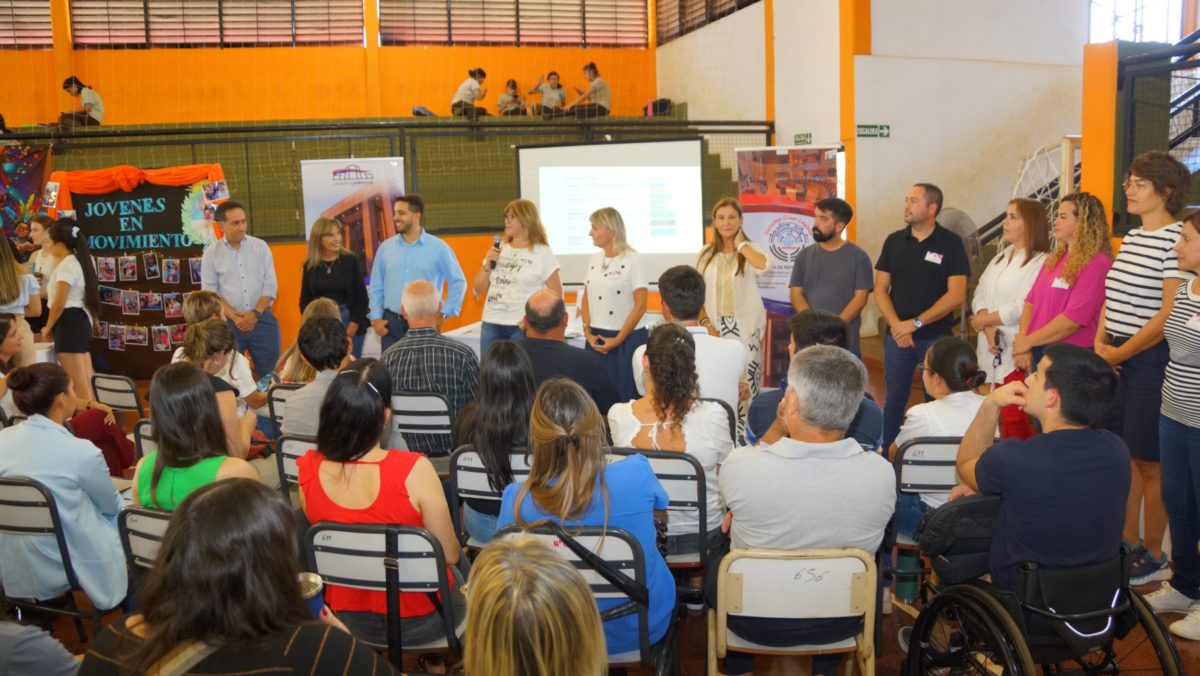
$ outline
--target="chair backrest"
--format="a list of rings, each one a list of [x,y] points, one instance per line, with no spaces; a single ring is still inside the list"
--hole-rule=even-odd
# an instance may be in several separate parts
[[[877,587],[877,567],[872,555],[860,549],[806,550],[788,551],[784,550],[736,549],[722,559],[718,572],[718,597],[716,610],[718,654],[724,655],[727,638],[727,617],[731,615],[765,618],[818,619],[861,616],[865,618],[862,645],[872,645]]]
[[[319,522],[308,529],[304,545],[309,570],[321,576],[326,583],[360,589],[387,592],[389,573],[395,572],[393,593],[397,591],[441,594],[441,598],[448,599],[449,587],[444,553],[437,539],[423,528],[391,525],[344,524]],[[447,641],[452,650],[459,653],[460,647],[454,630],[458,619],[452,616],[451,603],[443,603],[441,612]],[[395,624],[399,626],[398,603],[389,603],[389,616],[395,608]],[[394,662],[399,659],[398,646],[391,656]]]
[[[712,402],[718,404],[726,412],[728,423],[728,427],[731,439],[737,444],[737,415],[729,403],[723,400],[714,398],[700,398],[699,401]]]
[[[909,441],[899,448],[895,461],[895,468],[897,475],[897,491],[910,493],[927,492],[943,492],[952,490],[958,482],[956,467],[956,459],[961,437],[921,437]]]
[[[285,498],[290,498],[289,486],[298,484],[298,473],[297,460],[310,450],[316,448],[317,443],[315,438],[296,435],[285,435],[280,436],[275,442],[275,450],[281,484],[281,489]]]
[[[151,421],[147,418],[141,418],[135,424],[133,433],[135,448],[135,461],[144,457],[149,453],[157,451],[158,447],[153,438],[153,427]]]
[[[450,467],[450,477],[453,495],[460,499],[471,499],[500,501],[503,493],[495,490],[491,487],[482,457],[473,448],[471,444],[459,446],[451,456]],[[515,449],[510,456],[512,471],[515,483],[523,482],[529,475],[532,459],[524,449]]]
[[[32,479],[20,477],[0,478],[0,533],[17,536],[54,536],[68,583],[74,589],[78,589],[79,585],[70,560],[70,554],[65,541],[65,536],[53,494],[44,484]]]
[[[289,395],[303,387],[304,383],[283,383],[273,386],[268,392],[268,410],[273,421],[277,424],[282,424],[286,408],[286,401]]]
[[[615,447],[610,449],[610,454],[624,457],[635,454],[642,454],[648,459],[655,474],[668,496],[668,510],[698,510],[698,542],[707,543],[707,489],[705,471],[696,458],[684,452],[643,450],[634,448]],[[707,546],[700,546],[700,560],[703,565],[707,559]]]
[[[574,540],[599,557],[612,569],[619,572],[645,586],[647,577],[646,562],[641,546],[635,537],[623,529],[612,527],[605,528],[589,526],[564,529]],[[553,550],[561,555],[579,571],[587,583],[595,599],[634,601],[588,563],[573,552],[554,529],[547,527],[534,527],[523,530],[514,525],[505,528],[497,533],[497,537],[516,532],[525,532],[540,538]],[[635,612],[638,619],[639,649],[642,662],[648,664],[650,659],[649,647],[648,606],[638,604]]]
[[[120,513],[118,521],[119,531],[127,563],[130,568],[139,567],[148,569],[153,567],[165,532],[170,522],[171,513],[167,512],[136,507],[128,507]]]
[[[92,387],[97,401],[110,407],[114,410],[136,412],[140,418],[145,417],[145,410],[140,396],[133,380],[125,376],[109,374],[94,374],[92,378]]]
[[[421,392],[406,391],[393,393],[391,407],[392,412],[391,425],[391,433],[400,433],[412,447],[414,439],[422,440],[414,447],[427,448],[431,445],[442,450],[439,455],[446,455],[451,449],[451,430],[453,419],[448,401],[444,395],[434,392]]]

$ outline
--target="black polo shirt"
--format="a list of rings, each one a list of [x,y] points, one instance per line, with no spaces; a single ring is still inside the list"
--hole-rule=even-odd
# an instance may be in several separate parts
[[[933,232],[921,242],[911,234],[911,225],[890,234],[885,241],[875,268],[891,274],[891,287],[889,293],[897,314],[903,320],[913,319],[918,315],[933,306],[948,289],[948,277],[957,275],[970,276],[970,266],[962,240],[958,235],[936,223]],[[921,338],[951,334],[955,314],[952,312],[940,320],[927,324],[914,333],[914,337]]]

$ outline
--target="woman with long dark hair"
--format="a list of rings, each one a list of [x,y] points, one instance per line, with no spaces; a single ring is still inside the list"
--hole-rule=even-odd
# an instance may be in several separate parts
[[[96,637],[81,665],[80,676],[185,673],[233,673],[392,674],[387,661],[354,640],[325,608],[317,622],[300,590],[294,512],[278,493],[255,481],[236,479],[204,485],[185,499],[174,513],[139,598],[141,612],[119,618]]]
[[[650,333],[642,359],[645,367],[646,395],[636,400],[614,405],[608,413],[609,426],[615,446],[688,453],[699,461],[706,474],[708,547],[715,546],[721,539],[721,525],[724,515],[717,478],[718,467],[732,449],[733,442],[729,434],[727,413],[718,403],[700,400],[695,360],[695,341],[684,327],[673,323],[656,326]],[[668,524],[668,554],[689,554],[699,552],[701,545],[696,538],[698,510],[672,511]]]
[[[28,268],[14,257],[10,243],[4,232],[0,228],[0,314],[8,314],[14,317],[18,331],[24,338],[21,351],[12,357],[14,366],[20,366],[32,363],[36,360],[33,333],[25,317],[38,317],[41,313],[40,285]]]
[[[630,533],[640,544],[645,558],[649,593],[649,642],[658,642],[666,632],[675,603],[675,583],[657,546],[653,511],[666,509],[668,498],[645,456],[636,455],[608,464],[605,423],[590,395],[573,380],[552,377],[541,385],[534,400],[530,418],[529,443],[533,466],[526,482],[505,488],[497,526],[515,524],[524,527],[552,521],[564,526],[596,526],[620,528]],[[603,623],[608,651],[612,655],[639,648],[637,617],[626,615]],[[617,598],[597,601],[601,613],[621,603]]]
[[[946,336],[935,342],[927,351],[921,370],[923,386],[931,401],[914,406],[909,409],[890,452],[893,459],[899,447],[911,440],[924,437],[961,437],[974,419],[985,398],[974,390],[986,382],[987,374],[979,368],[976,352],[967,342],[958,337]],[[900,534],[912,538],[924,512],[942,505],[948,500],[949,494],[942,492],[925,492],[918,494],[904,493],[899,496],[896,517],[897,529]]]
[[[39,247],[31,255],[28,262],[31,270],[39,284],[39,297],[42,310],[36,317],[28,315],[31,331],[38,335],[44,326],[48,317],[48,281],[54,270],[62,260],[49,250],[49,239],[48,230],[54,221],[46,215],[37,215],[30,220],[30,239]]]
[[[441,483],[432,463],[421,453],[383,448],[380,443],[390,418],[391,377],[387,369],[376,359],[360,359],[334,377],[320,409],[317,448],[309,451],[297,461],[302,504],[310,522],[379,523],[421,527],[429,531],[442,546],[452,581],[451,599],[441,599],[440,603],[451,603],[453,617],[461,617],[464,610],[460,585],[455,579],[460,550]],[[387,594],[328,584],[325,599],[358,638],[376,645],[386,645]],[[401,631],[404,644],[424,644],[443,636],[443,623],[435,605],[426,593],[402,592],[400,596]]]
[[[160,368],[154,373],[149,390],[150,416],[152,424],[152,437],[157,447],[139,461],[133,477],[133,500],[135,504],[161,510],[173,510],[189,495],[202,486],[217,480],[240,477],[259,480],[259,475],[246,460],[229,456],[214,392],[209,375],[190,363],[178,362]]]
[[[481,361],[476,399],[460,411],[455,427],[456,443],[470,443],[483,462],[491,488],[498,493],[513,482],[510,454],[527,446],[528,422],[535,390],[532,366],[526,351],[512,341],[502,340],[491,344]],[[463,509],[464,524],[471,537],[480,542],[488,542],[495,533],[500,504],[496,501],[468,499]]]
[[[87,400],[93,399],[91,380],[94,373],[90,353],[93,329],[97,330],[100,305],[97,275],[87,243],[87,236],[73,219],[59,219],[48,229],[49,249],[54,256],[62,259],[48,280],[49,315],[41,333],[42,340],[53,339],[56,354],[63,367],[71,377],[80,396]]]
[[[97,609],[107,610],[118,606],[127,593],[127,574],[117,528],[117,517],[121,504],[101,451],[92,442],[75,437],[64,425],[77,409],[76,387],[64,369],[54,364],[38,363],[8,372],[5,382],[19,411],[29,419],[0,431],[0,478],[25,477],[45,484],[54,496],[77,581]],[[13,598],[53,599],[70,589],[54,535],[22,535],[0,534],[0,582],[6,595]]]
[[[72,96],[80,98],[80,109],[70,112],[60,114],[60,127],[66,130],[80,126],[98,126],[102,123],[105,113],[103,100],[97,92],[72,75],[65,79],[62,84],[62,89]]]
[[[313,300],[326,297],[337,305],[339,317],[352,341],[353,355],[360,357],[367,326],[368,301],[363,269],[358,257],[343,247],[342,231],[343,225],[336,220],[329,218],[318,218],[313,224],[308,241],[307,256],[302,269],[300,307],[302,314]]]

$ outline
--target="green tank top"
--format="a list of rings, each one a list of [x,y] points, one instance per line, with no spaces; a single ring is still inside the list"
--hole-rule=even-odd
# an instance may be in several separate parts
[[[136,489],[139,504],[144,507],[162,510],[173,510],[190,494],[201,487],[215,481],[218,469],[227,456],[219,456],[207,458],[191,466],[183,468],[164,467],[154,493],[154,500],[151,496],[151,485],[157,450],[146,455],[139,472]]]

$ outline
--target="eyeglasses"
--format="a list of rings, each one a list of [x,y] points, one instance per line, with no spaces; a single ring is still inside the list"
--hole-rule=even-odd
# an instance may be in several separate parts
[[[1135,180],[1127,179],[1122,184],[1123,190],[1129,191],[1131,188],[1139,191],[1145,188],[1146,186],[1151,185],[1149,181],[1139,179]]]

